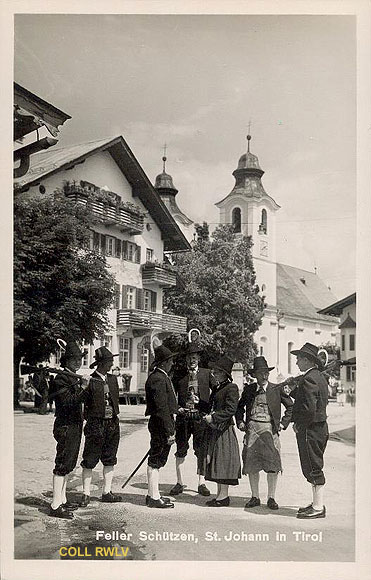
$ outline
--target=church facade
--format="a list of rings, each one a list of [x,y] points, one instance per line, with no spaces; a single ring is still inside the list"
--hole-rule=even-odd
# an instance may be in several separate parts
[[[220,212],[219,223],[224,224],[233,224],[237,235],[251,236],[253,244],[252,251],[257,283],[265,300],[266,306],[262,323],[254,338],[257,345],[259,354],[266,357],[270,365],[275,366],[273,373],[278,377],[297,374],[294,355],[290,355],[290,351],[301,347],[306,341],[318,345],[335,344],[339,335],[337,321],[332,317],[317,312],[336,299],[316,273],[304,270],[277,262],[276,250],[276,216],[281,206],[266,192],[262,183],[263,171],[260,166],[258,157],[250,152],[250,136],[248,136],[248,150],[240,157],[237,169],[233,172],[236,182],[231,192],[223,199],[216,204]]]

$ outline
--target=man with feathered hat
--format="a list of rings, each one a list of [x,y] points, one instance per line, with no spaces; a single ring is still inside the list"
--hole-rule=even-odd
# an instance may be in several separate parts
[[[297,366],[303,374],[297,379],[293,378],[290,382],[291,394],[295,399],[292,416],[297,442],[302,473],[312,487],[312,503],[305,507],[299,508],[297,515],[298,519],[310,519],[323,518],[327,515],[323,500],[323,490],[325,482],[325,477],[323,471],[323,458],[329,435],[328,430],[326,409],[328,402],[328,387],[327,380],[320,371],[324,365],[318,355],[318,347],[310,343],[306,343],[299,349],[290,352],[297,357]]]
[[[192,435],[194,453],[198,460],[201,446],[206,428],[205,422],[200,420],[199,411],[207,411],[211,390],[216,387],[216,382],[210,370],[199,367],[200,357],[203,348],[194,343],[189,343],[185,352],[187,368],[187,373],[178,383],[176,387],[179,408],[176,420],[176,466],[177,484],[170,490],[170,495],[179,495],[185,488],[183,480],[183,466],[189,447],[189,440]],[[198,462],[198,494],[209,497],[210,492],[205,483],[205,476]]]
[[[117,462],[117,454],[120,436],[119,417],[119,389],[116,377],[108,372],[113,364],[113,357],[119,355],[113,354],[105,345],[95,350],[95,361],[89,366],[96,369],[91,376],[84,407],[86,422],[84,430],[85,442],[81,464],[83,468],[83,495],[81,506],[86,508],[90,501],[90,495],[92,475],[92,471],[100,460],[103,465],[103,479],[102,502],[110,503],[121,502],[122,496],[111,492],[114,467]]]

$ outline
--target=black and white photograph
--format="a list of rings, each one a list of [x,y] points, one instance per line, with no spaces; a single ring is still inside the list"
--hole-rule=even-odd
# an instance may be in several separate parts
[[[11,74],[13,149],[13,194],[9,196],[11,233],[11,321],[8,434],[15,448],[5,467],[12,483],[9,497],[11,560],[3,579],[49,578],[52,565],[58,578],[106,577],[139,578],[156,577],[162,564],[168,574],[198,579],[209,572],[215,578],[247,574],[250,566],[266,563],[269,569],[259,575],[268,580],[285,564],[293,577],[344,578],[365,578],[357,567],[357,495],[361,479],[356,465],[361,436],[360,405],[369,410],[369,398],[357,370],[366,364],[358,353],[357,327],[364,317],[358,303],[360,259],[359,228],[359,124],[359,16],[357,9],[315,10],[324,3],[310,2],[308,11],[256,3],[203,3],[146,3],[90,4],[93,11],[53,2],[34,9],[31,1],[13,13]]]

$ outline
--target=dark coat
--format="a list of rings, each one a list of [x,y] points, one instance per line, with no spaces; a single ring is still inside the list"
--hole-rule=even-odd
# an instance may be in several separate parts
[[[103,381],[96,371],[93,372],[86,391],[86,395],[84,409],[84,414],[86,419],[89,419],[93,417],[98,418],[104,418],[105,414],[104,381]],[[110,374],[106,375],[113,408],[113,415],[115,416],[119,415],[119,389],[116,376]]]
[[[204,403],[208,403],[211,391],[216,387],[216,381],[209,369],[199,368],[197,374],[198,386],[199,392],[199,396],[200,400]],[[175,387],[178,397],[178,402],[179,406],[183,408],[186,406],[188,389],[189,379],[189,374],[187,373],[184,377],[180,379]]]
[[[81,386],[79,381],[76,377],[71,375],[68,371],[64,371],[60,373],[59,372],[51,384],[50,400],[55,400],[55,415],[59,422],[68,425],[69,424],[83,423],[82,402],[85,397],[85,391]]]
[[[307,427],[311,424],[325,421],[327,417],[326,410],[328,402],[328,384],[326,379],[317,368],[313,368],[299,379],[297,388],[290,393],[295,399],[292,415],[292,421],[300,427]]]
[[[283,388],[278,387],[272,383],[268,382],[266,393],[267,404],[272,418],[273,433],[278,433],[281,421],[285,430],[287,428],[291,420],[293,405],[293,399],[284,392]],[[255,382],[244,387],[238,406],[236,414],[236,418],[237,426],[240,421],[244,421],[246,425],[250,422],[253,404],[258,388],[258,384]],[[285,406],[286,410],[281,420],[281,403]]]
[[[156,417],[164,431],[167,438],[175,433],[175,426],[174,415],[177,411],[178,407],[174,389],[170,379],[165,373],[156,368],[148,377],[145,385],[146,397],[146,407],[145,416]]]

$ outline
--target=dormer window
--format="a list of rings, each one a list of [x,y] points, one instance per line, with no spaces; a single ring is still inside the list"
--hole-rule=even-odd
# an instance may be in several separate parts
[[[232,212],[232,224],[234,229],[234,233],[241,233],[241,209],[237,207],[235,207]]]
[[[259,230],[258,230],[260,234],[267,234],[267,211],[264,209],[262,209],[261,220],[261,222],[259,226]]]

